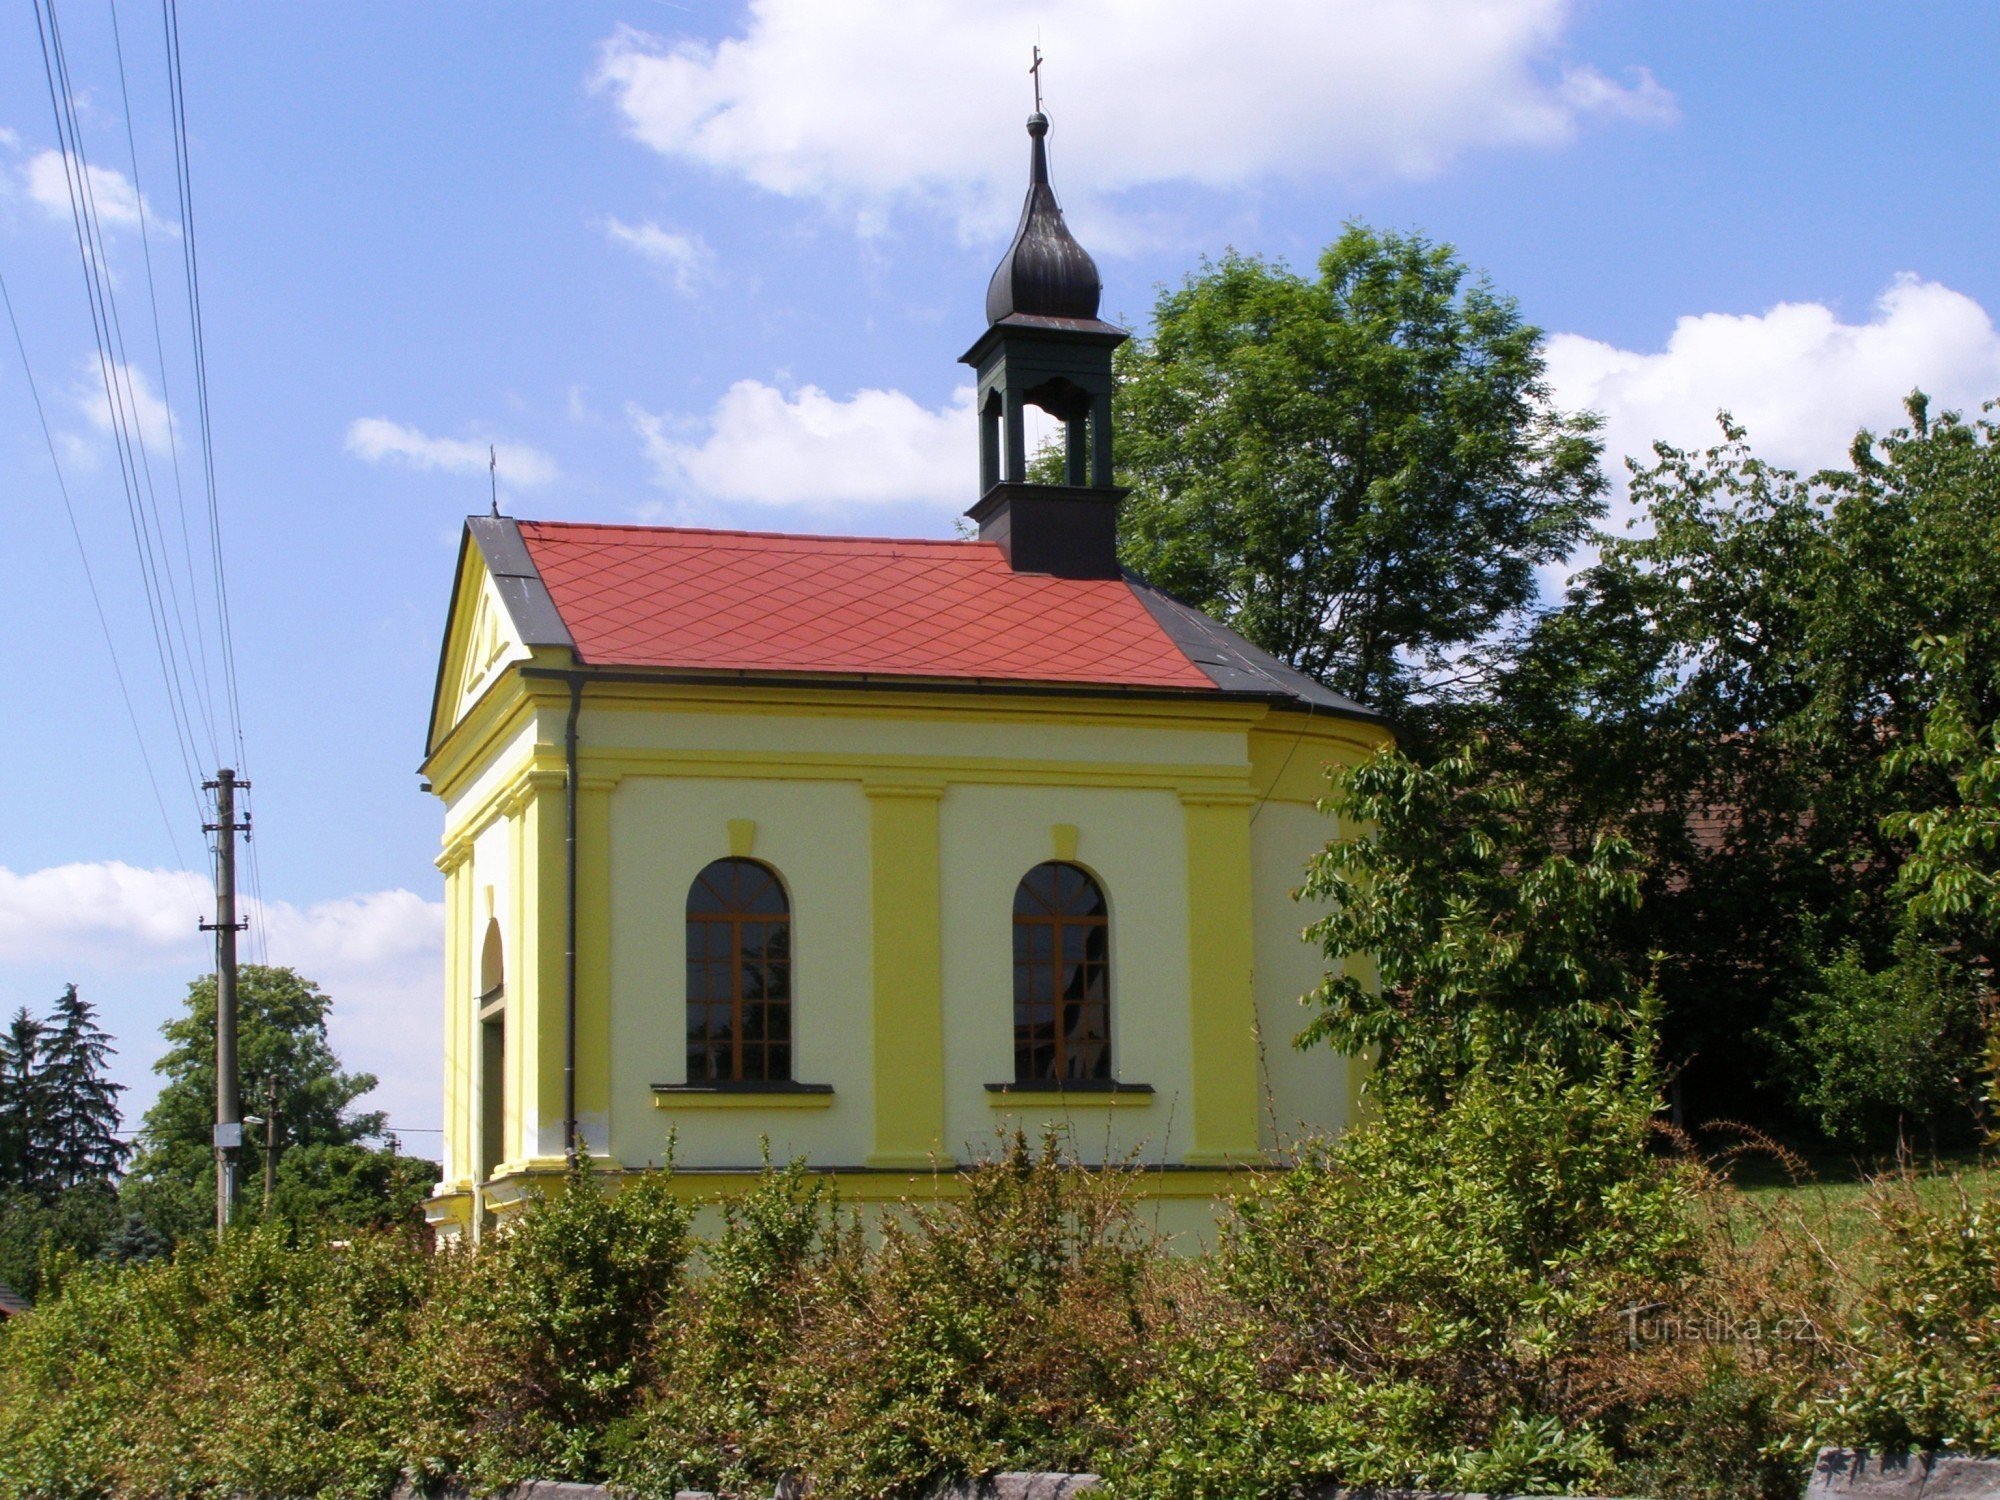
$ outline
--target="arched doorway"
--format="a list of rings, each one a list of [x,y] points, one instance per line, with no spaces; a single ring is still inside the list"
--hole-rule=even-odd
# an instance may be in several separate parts
[[[497,919],[490,919],[487,928],[480,961],[480,988],[476,1006],[479,1048],[478,1108],[479,1112],[478,1151],[474,1177],[484,1183],[505,1158],[505,1091],[506,1065],[504,961],[501,933]]]

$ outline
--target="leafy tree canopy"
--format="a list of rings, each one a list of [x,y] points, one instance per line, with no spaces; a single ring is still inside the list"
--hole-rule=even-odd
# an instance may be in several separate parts
[[[1151,582],[1224,619],[1257,644],[1372,706],[1387,708],[1450,685],[1456,652],[1535,599],[1537,567],[1569,555],[1602,510],[1596,418],[1553,411],[1545,388],[1541,331],[1522,321],[1516,304],[1474,277],[1449,247],[1353,224],[1321,256],[1316,277],[1234,252],[1159,297],[1152,335],[1120,349],[1115,431],[1120,482],[1132,487],[1120,521],[1124,562]]]
[[[344,1072],[330,1044],[326,1024],[331,1000],[317,985],[288,968],[247,965],[240,968],[238,984],[238,1050],[246,1113],[264,1113],[265,1080],[275,1081],[280,1169],[289,1150],[305,1147],[353,1147],[383,1134],[387,1120],[380,1112],[354,1112],[352,1104],[376,1085],[374,1075]],[[144,1121],[140,1150],[125,1186],[126,1204],[156,1228],[176,1238],[195,1231],[212,1219],[213,1169],[215,978],[208,974],[190,984],[184,1013],[161,1028],[171,1046],[154,1067],[166,1080]],[[246,1189],[261,1182],[266,1132],[255,1126],[247,1130],[241,1168]]]
[[[1425,767],[1399,750],[1385,750],[1359,766],[1336,771],[1326,807],[1339,818],[1340,833],[1310,867],[1301,895],[1330,907],[1307,931],[1335,964],[1313,999],[1320,1007],[1299,1045],[1325,1040],[1350,1054],[1372,1048],[1393,1080],[1438,1104],[1471,1069],[1490,1064],[1505,1068],[1533,1058],[1584,1071],[1600,1062],[1606,1042],[1628,1040],[1641,1008],[1640,988],[1607,936],[1613,922],[1637,900],[1639,881],[1632,852],[1621,838],[1607,834],[1582,856],[1550,851],[1521,817],[1519,789],[1493,779],[1478,754],[1466,750]]]
[[[1629,840],[1643,865],[1642,903],[1609,934],[1629,965],[1656,959],[1667,1055],[1686,1077],[1693,1114],[1734,1117],[1783,1107],[1785,1070],[1752,1039],[1784,1034],[1776,1019],[1801,996],[1827,993],[1826,968],[1840,954],[1849,977],[1890,967],[1914,880],[1940,905],[1981,893],[1988,791],[1973,765],[1978,737],[2000,712],[2000,459],[1992,422],[1933,416],[1921,395],[1910,398],[1908,427],[1856,437],[1848,466],[1805,476],[1766,465],[1725,416],[1721,443],[1699,453],[1663,446],[1630,479],[1640,523],[1632,536],[1605,540],[1600,560],[1576,579],[1561,607],[1528,624],[1495,663],[1494,690],[1468,719],[1490,731],[1495,776],[1523,788],[1523,818],[1557,849],[1582,850],[1608,830]],[[1931,845],[1906,881],[1898,873],[1927,833]],[[1882,998],[1915,993],[1900,981],[1870,991]]]

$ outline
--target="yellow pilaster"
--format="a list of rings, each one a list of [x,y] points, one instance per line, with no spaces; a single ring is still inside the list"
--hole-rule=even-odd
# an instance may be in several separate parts
[[[867,784],[871,818],[871,907],[873,999],[874,1148],[868,1164],[880,1167],[923,1167],[942,1152],[944,1121],[944,1075],[939,807],[943,784]]]
[[[506,957],[506,1000],[502,1017],[505,1065],[501,1082],[501,1160],[486,1164],[487,1176],[504,1165],[516,1163],[532,1153],[526,1143],[532,1034],[534,1029],[530,1005],[535,993],[533,962],[537,944],[531,922],[535,904],[528,890],[530,868],[528,818],[532,795],[525,787],[508,798],[503,809],[511,874],[508,884],[511,923],[503,923],[503,929],[513,940]]]
[[[1192,1073],[1193,1144],[1185,1159],[1191,1165],[1247,1164],[1259,1159],[1257,1035],[1253,983],[1254,949],[1250,816],[1253,799],[1246,794],[1186,791],[1182,795],[1187,839]]]
[[[444,976],[444,1025],[441,1162],[441,1181],[448,1186],[461,1183],[469,1177],[469,1135],[471,1075],[471,986],[468,974],[470,940],[470,840],[454,840],[436,862],[445,879],[446,930]]]
[[[563,1156],[564,1072],[566,1044],[566,944],[567,940],[566,779],[561,770],[529,772],[529,796],[523,813],[521,888],[523,895],[524,971],[528,985],[521,1009],[525,1034],[522,1052],[524,1110],[518,1150],[525,1156],[544,1159]]]
[[[580,779],[578,799],[578,1046],[577,1106],[581,1131],[593,1152],[611,1150],[610,1050],[611,1018],[611,801],[617,778],[586,775]]]

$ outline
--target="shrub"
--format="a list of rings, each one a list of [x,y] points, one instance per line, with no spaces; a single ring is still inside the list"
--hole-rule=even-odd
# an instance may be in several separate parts
[[[235,1233],[213,1249],[188,1247],[171,1262],[77,1268],[57,1297],[9,1332],[0,1384],[0,1493],[37,1497],[143,1494],[374,1496],[384,1491],[396,1473],[394,1371],[412,1310],[424,1301],[430,1259],[413,1237],[367,1236],[341,1245],[274,1226]]]
[[[656,1325],[682,1290],[692,1209],[677,1197],[670,1171],[640,1173],[609,1194],[583,1159],[560,1190],[539,1193],[479,1249],[451,1247],[437,1257],[433,1295],[417,1320],[401,1378],[403,1463],[423,1481],[458,1478],[485,1492],[527,1478],[590,1480],[602,1478],[605,1431],[629,1410],[649,1373],[648,1358]]]
[[[1980,1065],[1985,1053],[1984,1027],[1973,985],[1962,966],[1906,933],[1896,943],[1894,963],[1882,970],[1870,970],[1857,947],[1850,945],[1818,969],[1818,984],[1801,1001],[1778,1042],[1803,1110],[1828,1139],[1854,1147],[1889,1147],[1911,1129],[1923,1130],[1930,1141],[1965,1134],[1981,1089]]]
[[[1309,1480],[1482,1489],[1548,1489],[1601,1479],[1613,1466],[1604,1417],[1623,1402],[1629,1374],[1606,1352],[1624,1346],[1621,1312],[1674,1296],[1696,1281],[1702,1257],[1699,1184],[1693,1172],[1652,1152],[1653,1076],[1613,1048],[1597,1076],[1579,1081],[1548,1060],[1470,1068],[1444,1105],[1390,1083],[1377,1118],[1307,1151],[1297,1166],[1239,1207],[1226,1229],[1219,1269],[1226,1306],[1139,1396],[1133,1440],[1106,1462],[1123,1492],[1162,1495],[1264,1494]]]
[[[797,1384],[796,1350],[802,1331],[824,1315],[825,1304],[863,1270],[864,1253],[856,1227],[842,1225],[832,1184],[795,1162],[780,1170],[767,1170],[755,1189],[722,1205],[723,1233],[701,1252],[701,1273],[660,1328],[653,1380],[638,1411],[615,1426],[607,1440],[609,1473],[618,1486],[642,1494],[670,1495],[682,1489],[765,1492],[798,1458],[794,1432],[813,1420]]]
[[[962,1173],[952,1196],[885,1217],[872,1251],[854,1224],[842,1225],[826,1189],[794,1165],[725,1211],[727,1224],[702,1281],[664,1342],[659,1379],[642,1412],[620,1430],[615,1475],[620,1484],[651,1495],[698,1483],[734,1493],[764,1493],[786,1474],[808,1478],[814,1495],[868,1497],[922,1493],[942,1478],[1010,1468],[1080,1468],[1103,1443],[1129,1393],[1148,1373],[1170,1308],[1156,1294],[1164,1257],[1134,1216],[1124,1171],[1084,1169],[1065,1157],[1053,1136],[1035,1150],[1017,1136],[997,1158]]]
[[[1892,1178],[1876,1185],[1869,1205],[1878,1230],[1847,1336],[1852,1347],[1845,1381],[1813,1411],[1818,1436],[1825,1441],[1884,1450],[1955,1449],[2000,1453],[2000,1198],[1990,1186],[1975,1196],[1956,1183],[1952,1201],[1938,1208],[1925,1204],[1908,1178]]]
[[[1034,1150],[1017,1134],[1000,1156],[961,1173],[962,1195],[886,1221],[873,1275],[856,1283],[801,1349],[802,1357],[837,1375],[825,1388],[827,1419],[821,1437],[825,1493],[858,1497],[919,1492],[940,1479],[1010,1468],[1083,1469],[1102,1442],[1099,1412],[1117,1412],[1148,1373],[1165,1311],[1153,1298],[1153,1275],[1163,1257],[1157,1239],[1138,1224],[1125,1170],[1086,1168],[1065,1157],[1054,1134]]]

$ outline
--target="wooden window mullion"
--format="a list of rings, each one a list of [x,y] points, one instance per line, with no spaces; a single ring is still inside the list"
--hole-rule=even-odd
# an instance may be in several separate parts
[[[743,1080],[743,994],[742,971],[742,925],[739,918],[732,917],[728,924],[731,946],[731,1077],[736,1080]]]

